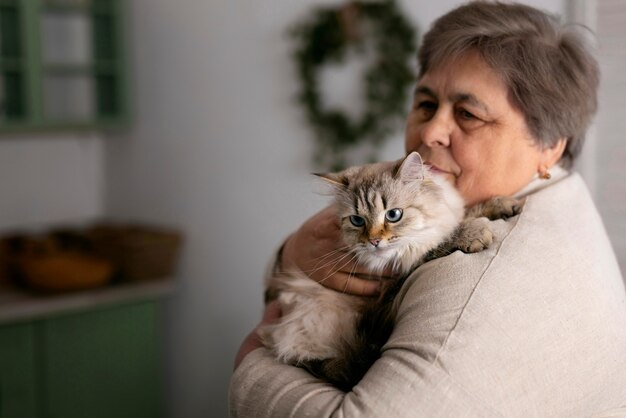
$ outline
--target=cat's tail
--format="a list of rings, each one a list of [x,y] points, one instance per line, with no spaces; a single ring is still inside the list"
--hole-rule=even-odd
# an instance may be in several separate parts
[[[405,280],[398,280],[382,290],[380,298],[376,301],[365,306],[357,324],[354,341],[343,341],[339,356],[334,358],[311,361],[303,365],[311,374],[329,382],[334,386],[346,392],[350,391],[364,376],[375,361],[380,358],[383,345],[387,342],[394,326],[395,320],[395,299]]]

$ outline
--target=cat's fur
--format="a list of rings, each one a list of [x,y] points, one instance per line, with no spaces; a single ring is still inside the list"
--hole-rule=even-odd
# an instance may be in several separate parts
[[[494,219],[516,215],[520,208],[520,202],[511,198],[497,198],[471,209],[466,216],[463,200],[455,189],[442,176],[430,172],[416,152],[401,160],[353,167],[338,173],[319,175],[334,185],[336,202],[344,242],[349,246],[349,251],[322,258],[319,264],[334,263],[337,269],[353,258],[373,271],[380,271],[391,265],[401,279],[385,285],[378,301],[373,301],[328,289],[299,272],[285,272],[272,276],[266,286],[277,295],[283,314],[278,324],[263,327],[259,332],[264,344],[272,350],[281,361],[306,368],[314,374],[345,390],[357,383],[375,360],[380,356],[380,350],[392,331],[395,314],[394,299],[408,274],[419,265],[430,259],[445,255],[457,249],[467,252],[480,251],[491,244],[492,236],[485,214]],[[392,223],[384,215],[395,208],[402,210],[401,219]],[[349,218],[356,214],[366,222],[364,226],[354,226]]]

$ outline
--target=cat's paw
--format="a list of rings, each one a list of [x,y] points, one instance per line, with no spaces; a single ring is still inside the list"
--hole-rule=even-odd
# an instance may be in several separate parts
[[[493,234],[489,225],[489,221],[485,217],[481,218],[476,218],[463,221],[458,231],[455,244],[455,247],[466,253],[474,253],[482,251],[490,246],[493,241]]]
[[[478,215],[484,216],[491,220],[506,219],[517,215],[521,212],[525,202],[525,199],[519,199],[507,196],[498,196],[490,199],[483,203],[481,213]]]

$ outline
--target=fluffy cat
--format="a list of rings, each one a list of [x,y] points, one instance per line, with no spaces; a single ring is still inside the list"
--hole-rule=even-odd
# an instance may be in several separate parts
[[[367,266],[373,271],[381,271],[390,265],[401,279],[391,283],[386,282],[379,299],[374,302],[355,296],[328,289],[297,271],[283,272],[269,278],[267,286],[269,292],[277,295],[283,314],[279,323],[261,328],[259,333],[265,345],[272,350],[280,361],[305,368],[315,375],[344,390],[351,389],[380,355],[380,350],[392,331],[395,314],[394,298],[409,273],[421,264],[433,258],[448,254],[457,249],[467,252],[481,251],[492,243],[492,235],[485,215],[492,219],[513,216],[520,210],[521,202],[511,198],[496,198],[473,208],[466,214],[463,200],[456,190],[441,176],[432,172],[423,164],[420,155],[414,152],[403,159],[349,168],[339,173],[318,174],[333,186],[343,239],[349,250],[322,258],[319,263],[335,263],[338,270],[351,258]]]

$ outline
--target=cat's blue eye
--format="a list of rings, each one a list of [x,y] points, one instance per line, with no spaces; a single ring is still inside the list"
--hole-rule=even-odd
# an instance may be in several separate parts
[[[396,208],[395,208],[386,212],[385,217],[387,221],[394,223],[394,222],[398,222],[402,217],[403,213],[402,209]]]
[[[356,215],[352,215],[349,217],[351,224],[357,227],[361,227],[365,225],[365,221],[364,218],[361,217]]]

